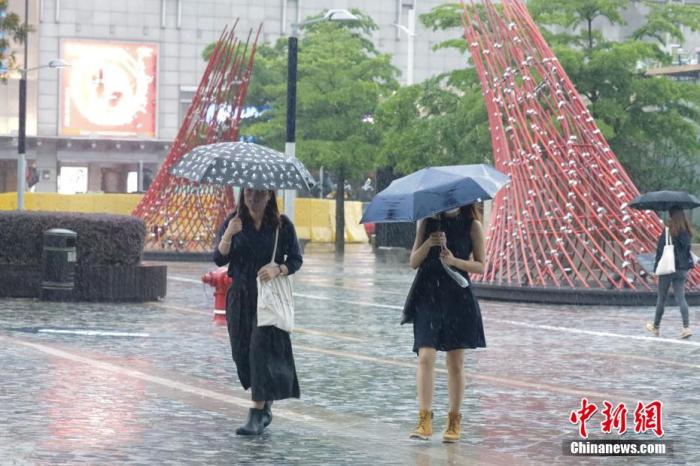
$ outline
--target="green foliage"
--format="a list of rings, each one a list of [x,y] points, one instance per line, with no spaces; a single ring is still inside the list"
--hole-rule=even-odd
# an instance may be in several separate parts
[[[378,166],[394,167],[396,172],[408,173],[427,166],[485,162],[489,159],[491,152],[490,138],[485,107],[478,82],[473,69],[464,69],[430,79],[422,83],[402,88],[382,104],[375,121],[382,133],[381,151]]]
[[[344,22],[320,22],[304,27],[298,44],[297,79],[296,151],[299,158],[311,169],[323,167],[335,172],[343,171],[347,178],[359,177],[364,171],[373,167],[373,158],[378,150],[379,136],[374,126],[365,120],[376,112],[379,102],[399,87],[396,78],[398,71],[393,66],[389,55],[379,53],[368,35],[377,27],[370,17],[358,11],[352,11],[360,20]],[[287,54],[287,38],[282,38],[272,46],[263,44],[258,47],[247,100],[247,105],[270,106],[270,110],[256,120],[243,123],[240,133],[255,136],[260,143],[283,151],[286,130]]]
[[[21,21],[19,16],[15,13],[7,11],[8,5],[8,0],[0,0],[0,64],[9,69],[16,68],[15,55],[10,49],[13,40],[19,44],[23,44],[27,35],[27,31]],[[0,82],[6,83],[7,76],[0,73]]]
[[[645,22],[626,40],[618,42],[605,39],[601,31],[594,30],[591,25],[595,19],[605,18],[612,24],[624,24],[621,12],[632,3],[628,0],[533,0],[527,5],[539,25],[565,27],[563,32],[548,35],[556,54],[580,93],[590,100],[592,113],[616,155],[641,191],[661,189],[679,189],[693,191],[700,189],[700,176],[695,168],[700,164],[700,113],[700,92],[695,84],[671,80],[665,77],[649,78],[644,73],[648,67],[669,62],[670,58],[661,48],[667,34],[679,41],[683,41],[682,26],[696,31],[700,26],[700,7],[691,5],[673,5],[645,2],[650,11]]]
[[[528,10],[535,20],[543,24],[555,24],[570,28],[575,28],[587,24],[600,17],[605,18],[612,24],[625,24],[621,11],[630,5],[631,0],[531,0],[528,4]]]
[[[437,76],[415,85],[401,88],[394,95],[382,102],[376,116],[376,125],[382,135],[379,157],[375,162],[376,167],[392,167],[396,173],[408,173],[428,166],[490,162],[492,153],[486,111],[477,74],[473,68],[464,68]],[[430,12],[419,17],[424,25],[432,30],[455,29],[455,36],[436,45],[433,49],[456,48],[464,54],[467,45],[462,34],[462,13],[464,8],[461,4],[451,3],[437,6]]]
[[[395,71],[387,57],[378,53],[366,35],[377,26],[366,16],[356,23],[318,23],[308,28],[299,46],[298,113],[298,156],[312,167],[341,168],[356,175],[360,170],[390,166],[405,173],[430,165],[482,162],[492,157],[487,117],[477,75],[472,68],[457,70],[396,91]],[[645,21],[628,40],[610,41],[597,27],[624,23],[623,10],[639,3],[631,0],[529,0],[529,10],[579,92],[587,99],[597,124],[640,190],[673,189],[700,191],[699,158],[700,86],[663,77],[649,79],[644,72],[650,67],[671,62],[660,46],[668,34],[682,44],[684,28],[700,31],[700,6],[646,2],[649,13]],[[270,104],[273,109],[255,122],[245,123],[242,132],[256,135],[266,144],[283,149],[286,105],[286,40],[259,48],[247,102],[254,105]],[[468,63],[462,23],[463,5],[448,2],[419,17],[428,29],[454,31],[454,36],[436,45],[435,49],[448,47],[460,50]],[[364,115],[374,115],[374,124],[361,123]]]
[[[342,188],[346,179],[356,180],[375,165],[381,137],[372,121],[380,102],[399,87],[396,78],[398,71],[392,64],[390,55],[379,53],[369,35],[377,27],[370,17],[357,10],[351,11],[360,20],[339,22],[319,21],[304,27],[298,43],[296,129],[296,156],[311,169],[323,167],[334,173],[339,190],[336,200],[336,231],[344,231],[344,213],[342,200]],[[269,106],[269,110],[254,121],[244,121],[239,134],[254,135],[260,143],[283,151],[286,132],[287,92],[287,38],[282,38],[274,46],[261,45],[257,51],[247,101],[248,105]],[[336,239],[336,251],[342,253],[344,237],[341,233]],[[321,15],[306,20],[319,19]]]
[[[681,27],[686,27],[693,31],[698,31],[700,26],[700,6],[694,5],[660,4],[655,2],[647,1],[645,3],[650,10],[646,23],[634,32],[633,38],[637,39],[652,38],[656,39],[660,43],[664,43],[666,32],[675,40],[683,42],[684,38]]]
[[[579,92],[588,99],[597,124],[620,160],[640,190],[675,189],[697,192],[700,188],[700,175],[696,172],[700,162],[700,88],[694,83],[675,81],[665,77],[650,78],[645,75],[646,68],[671,61],[659,45],[668,33],[676,40],[683,42],[682,26],[694,31],[700,29],[700,7],[693,5],[671,5],[646,2],[650,15],[628,40],[610,41],[593,25],[624,24],[622,11],[634,3],[630,0],[530,0],[526,5]],[[392,157],[386,146],[382,150],[382,156],[387,160],[411,169],[443,160],[455,160],[436,156],[460,149],[464,163],[475,159],[468,149],[491,151],[481,148],[487,141],[488,127],[483,109],[477,89],[477,76],[461,71],[447,74],[452,79],[458,72],[466,80],[458,85],[446,86],[438,79],[424,83],[425,92],[403,90],[403,105],[395,104],[396,110],[406,113],[401,118],[385,119],[390,129],[405,124],[408,141],[419,140],[425,134],[436,142],[432,151],[425,148],[420,156],[418,147],[408,143]],[[444,4],[421,16],[423,23],[434,30],[455,30],[454,38],[437,45],[436,48],[456,46],[460,51],[465,52],[466,41],[462,38],[462,5]],[[473,107],[451,112],[447,106],[437,116],[422,108],[422,102],[437,90],[443,93],[458,95],[465,101],[473,100]],[[440,136],[442,125],[449,127],[460,124],[463,136],[471,141],[472,147],[448,146]],[[398,148],[402,137],[389,131],[393,143]],[[439,128],[431,127],[431,120],[442,119]],[[409,153],[408,162],[400,159]]]

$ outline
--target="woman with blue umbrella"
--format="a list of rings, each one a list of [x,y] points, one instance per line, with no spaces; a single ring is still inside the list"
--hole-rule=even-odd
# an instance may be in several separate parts
[[[471,290],[469,273],[484,273],[485,259],[484,234],[476,203],[492,198],[500,188],[508,182],[508,178],[491,167],[484,165],[471,165],[427,168],[397,180],[375,197],[365,213],[363,222],[418,221],[415,240],[410,257],[410,266],[418,270],[405,305],[402,323],[413,322],[414,334],[413,351],[418,354],[417,387],[419,403],[418,424],[411,434],[412,438],[429,440],[432,434],[432,404],[434,380],[434,366],[438,351],[446,351],[449,403],[447,425],[443,435],[443,443],[459,442],[461,429],[461,406],[465,387],[463,366],[465,349],[485,348],[485,338],[479,304]]]
[[[417,385],[419,404],[419,422],[410,437],[427,440],[431,437],[432,402],[434,379],[434,368],[437,351],[445,351],[448,373],[449,406],[447,426],[443,434],[443,442],[456,442],[460,439],[461,421],[461,405],[465,386],[464,371],[464,350],[485,347],[485,338],[479,305],[468,284],[469,273],[484,273],[484,234],[476,208],[474,204],[441,213],[436,216],[418,221],[416,237],[410,259],[411,267],[419,270],[408,299],[409,304],[405,311],[406,321],[413,321],[414,333],[413,351],[418,354]],[[467,281],[459,284],[444,267],[449,267]]]

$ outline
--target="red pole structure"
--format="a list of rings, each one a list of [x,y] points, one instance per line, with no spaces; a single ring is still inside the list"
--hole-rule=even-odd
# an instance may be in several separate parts
[[[582,99],[530,16],[524,4],[517,0],[501,0],[498,10],[491,0],[484,0],[483,5],[464,6],[463,23],[465,35],[474,65],[480,79],[490,127],[494,161],[497,169],[511,176],[511,183],[498,194],[493,204],[491,224],[487,234],[487,265],[480,281],[485,284],[563,288],[603,288],[651,290],[652,283],[637,261],[637,254],[653,252],[663,226],[655,212],[631,210],[627,205],[639,192],[607,143]],[[700,284],[700,272],[696,268],[689,277],[688,287],[695,290]]]
[[[171,175],[168,170],[187,152],[198,145],[237,140],[241,113],[250,80],[255,52],[262,25],[254,36],[252,29],[245,43],[238,39],[236,33],[237,20],[232,29],[224,29],[215,46],[195,95],[176,138],[152,185],[131,214],[145,220],[149,234],[146,239],[146,249],[159,251],[166,250],[177,252],[206,252],[212,250],[216,234],[215,229],[236,206],[231,187],[202,185]]]

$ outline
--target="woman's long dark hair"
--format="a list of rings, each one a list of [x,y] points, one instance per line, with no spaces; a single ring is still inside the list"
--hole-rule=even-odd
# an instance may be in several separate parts
[[[670,209],[670,213],[668,223],[670,234],[673,237],[677,236],[682,233],[687,232],[692,238],[692,228],[688,219],[683,210],[679,207],[674,206]]]
[[[276,228],[280,226],[280,215],[277,203],[275,191],[271,190],[267,190],[270,194],[270,198],[265,208],[261,228]],[[253,220],[249,210],[245,203],[245,189],[241,189],[239,197],[239,201],[237,207],[239,211],[239,217],[241,218],[243,225],[253,225]]]

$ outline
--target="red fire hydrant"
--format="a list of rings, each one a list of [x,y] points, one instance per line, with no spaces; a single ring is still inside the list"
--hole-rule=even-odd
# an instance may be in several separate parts
[[[232,278],[227,275],[228,267],[221,267],[203,275],[201,279],[203,283],[208,284],[214,288],[214,295],[215,299],[213,321],[219,325],[226,325],[226,295],[228,290],[232,283]]]

